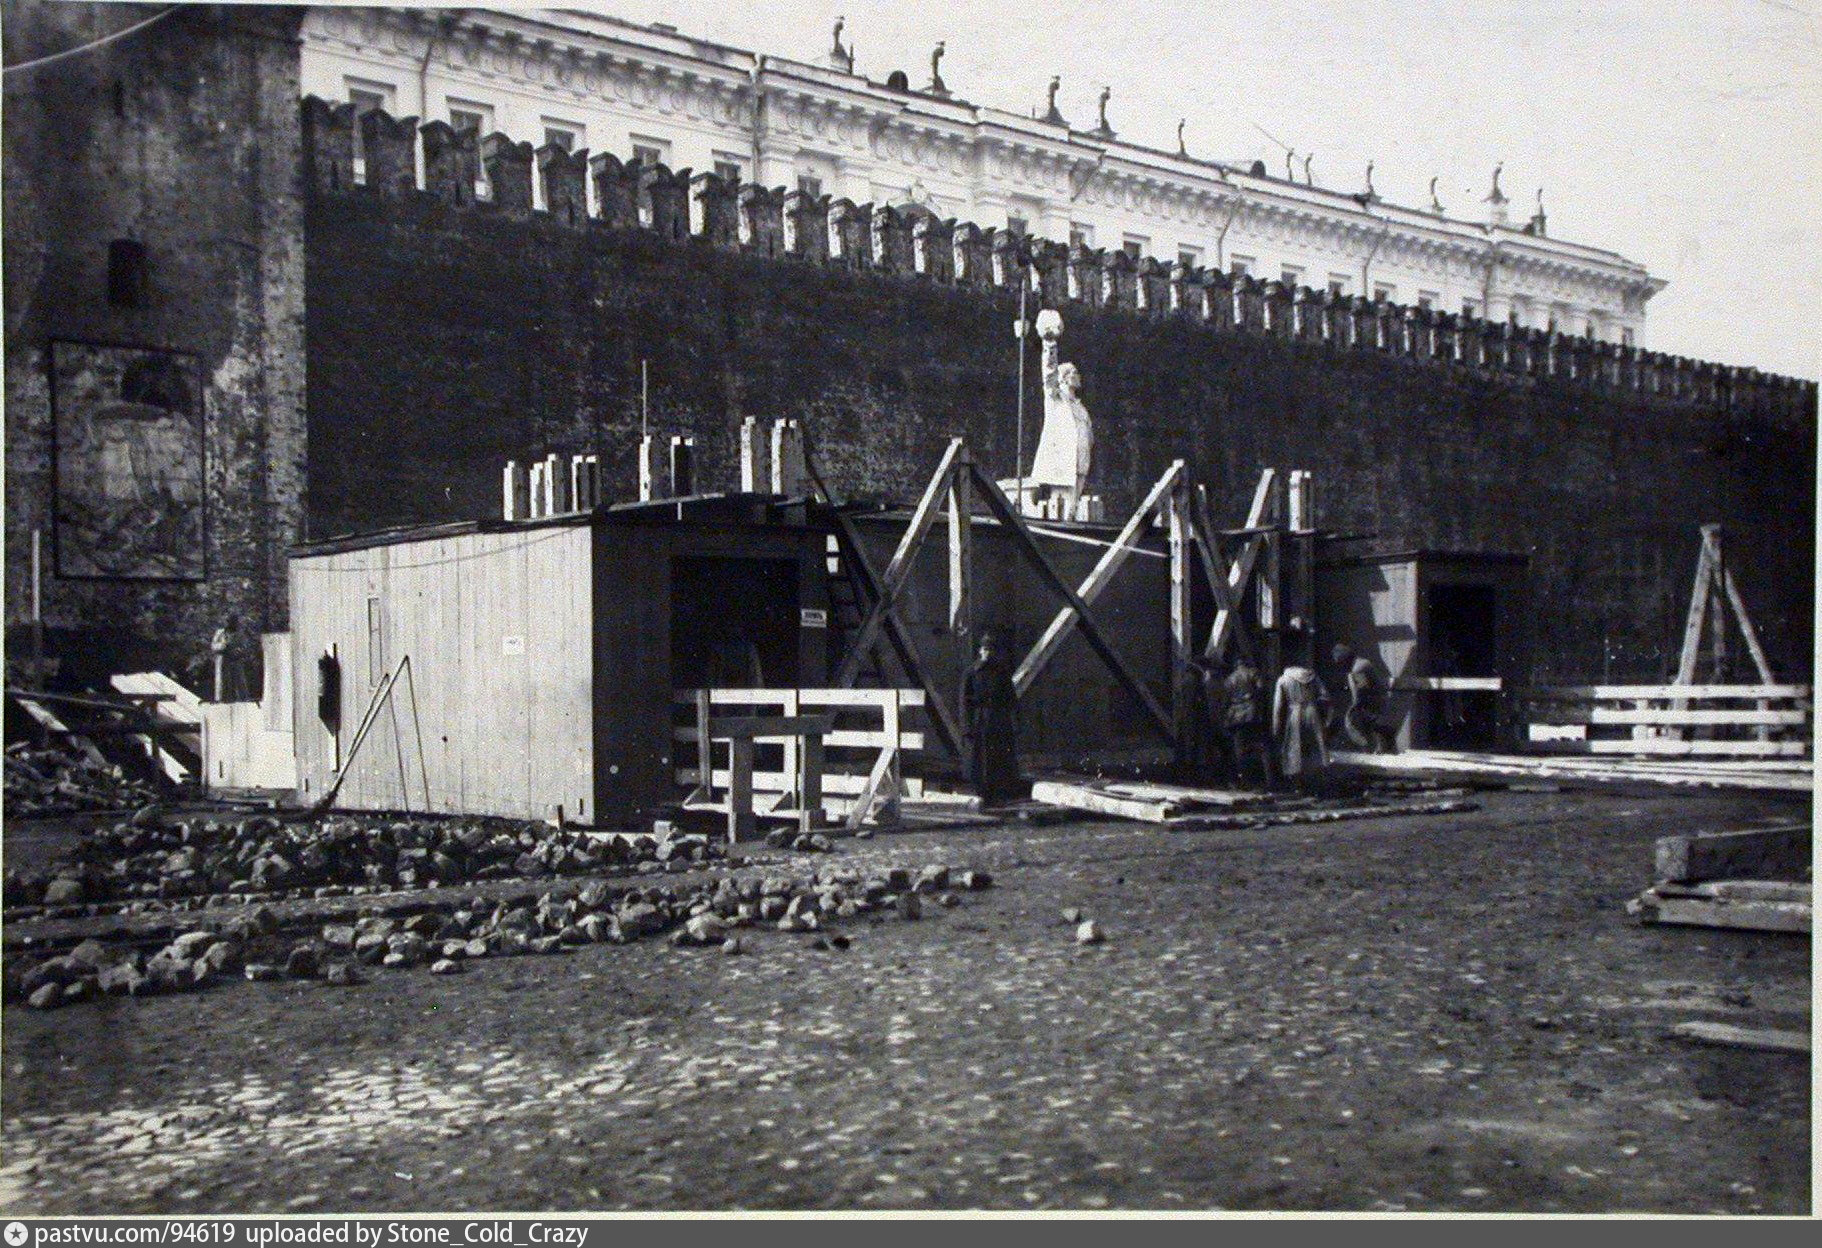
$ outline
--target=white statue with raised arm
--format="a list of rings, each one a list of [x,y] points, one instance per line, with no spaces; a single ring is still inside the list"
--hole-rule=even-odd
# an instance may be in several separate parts
[[[1091,416],[1079,397],[1081,377],[1073,363],[1059,363],[1057,342],[1064,326],[1059,312],[1045,309],[1037,314],[1036,330],[1043,342],[1044,419],[1029,481],[1065,498],[1067,515],[1074,516],[1076,504],[1085,487],[1092,459],[1093,435]]]

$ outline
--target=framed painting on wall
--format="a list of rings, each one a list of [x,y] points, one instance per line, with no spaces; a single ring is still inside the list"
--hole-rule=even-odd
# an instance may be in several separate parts
[[[206,578],[205,414],[200,360],[180,351],[53,339],[50,360],[54,440],[55,548],[57,573],[60,577],[194,581]]]

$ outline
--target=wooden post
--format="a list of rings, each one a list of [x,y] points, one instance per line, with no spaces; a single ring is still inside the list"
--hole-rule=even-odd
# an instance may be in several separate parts
[[[968,474],[959,472],[954,475],[948,497],[949,609],[949,630],[955,636],[965,640],[971,632],[971,480]]]
[[[1188,487],[1180,475],[1168,496],[1168,535],[1170,562],[1169,613],[1171,640],[1171,679],[1173,716],[1179,747],[1179,764],[1188,762],[1181,756],[1195,736],[1197,726],[1194,722],[1198,704],[1197,675],[1191,665],[1191,574],[1189,548],[1193,526],[1189,512]]]
[[[801,426],[798,421],[779,419],[774,422],[771,432],[771,489],[774,494],[795,498],[803,493],[806,475]]]
[[[702,688],[695,691],[694,703],[698,764],[698,780],[696,789],[685,801],[708,797],[712,792],[712,750],[709,732],[712,694],[710,689]]]
[[[31,561],[32,638],[33,642],[33,670],[35,686],[40,693],[47,688],[45,642],[45,632],[42,607],[42,528],[34,527],[32,534]]]
[[[546,457],[546,482],[550,503],[547,514],[552,515],[566,514],[573,509],[570,491],[570,479],[567,467],[554,452]]]
[[[1316,598],[1314,585],[1317,523],[1314,475],[1308,469],[1292,472],[1291,526],[1295,561],[1295,614],[1301,623],[1297,658],[1306,666],[1315,667]]]
[[[528,484],[526,467],[516,461],[508,461],[503,470],[502,493],[503,519],[510,522],[526,519],[529,510],[527,494]]]
[[[797,767],[795,772],[799,803],[799,827],[802,832],[809,832],[822,825],[822,782],[824,763],[824,741],[819,733],[807,733],[800,739],[792,739],[787,745],[799,746]],[[795,715],[795,710],[789,710],[788,714]]]
[[[641,436],[639,452],[639,501],[644,502],[652,501],[658,496],[657,491],[662,478],[659,469],[657,440],[649,434]]]
[[[731,844],[753,839],[756,827],[756,819],[753,807],[753,779],[755,743],[751,736],[734,738],[730,743],[730,785],[728,819],[729,840]]]
[[[748,415],[740,426],[738,438],[740,489],[743,493],[762,493],[768,478],[763,459],[761,428],[756,417]]]

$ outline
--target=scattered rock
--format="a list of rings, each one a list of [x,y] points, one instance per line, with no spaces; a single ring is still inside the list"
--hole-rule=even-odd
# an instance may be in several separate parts
[[[1076,943],[1080,945],[1094,945],[1103,943],[1105,939],[1105,933],[1093,919],[1083,921],[1076,927],[1075,934]]]
[[[452,959],[444,958],[431,963],[430,970],[432,974],[443,975],[457,974],[465,969],[463,962]]]
[[[356,964],[345,961],[336,961],[326,966],[322,972],[322,978],[325,983],[334,986],[355,986],[366,982],[366,978],[360,971]]]
[[[294,947],[287,956],[284,969],[287,977],[295,979],[306,979],[315,978],[319,972],[321,961],[320,949],[315,945],[308,942]]]
[[[254,962],[246,964],[243,968],[244,977],[249,981],[260,982],[278,981],[284,978],[284,968],[271,964]]]
[[[43,984],[29,994],[28,1003],[32,1008],[43,1010],[53,1009],[63,1004],[63,985],[51,981]]]

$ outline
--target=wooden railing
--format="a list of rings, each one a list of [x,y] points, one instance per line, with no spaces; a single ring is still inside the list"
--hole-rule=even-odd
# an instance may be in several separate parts
[[[835,726],[821,736],[823,755],[819,801],[823,811],[854,829],[869,820],[895,821],[903,789],[902,754],[924,749],[924,733],[904,728],[907,713],[925,705],[926,695],[922,689],[797,689],[719,688],[675,691],[676,782],[693,790],[727,789],[733,781],[732,758],[719,757],[713,744],[707,784],[702,774],[701,721],[732,716],[793,717],[811,713],[833,715]],[[762,740],[752,779],[755,803],[762,815],[793,816],[802,813],[800,742]]]
[[[1520,694],[1522,720],[1527,724],[1528,748],[1539,753],[1748,757],[1807,757],[1811,748],[1812,686],[1793,684],[1755,685],[1604,685],[1540,687]]]

